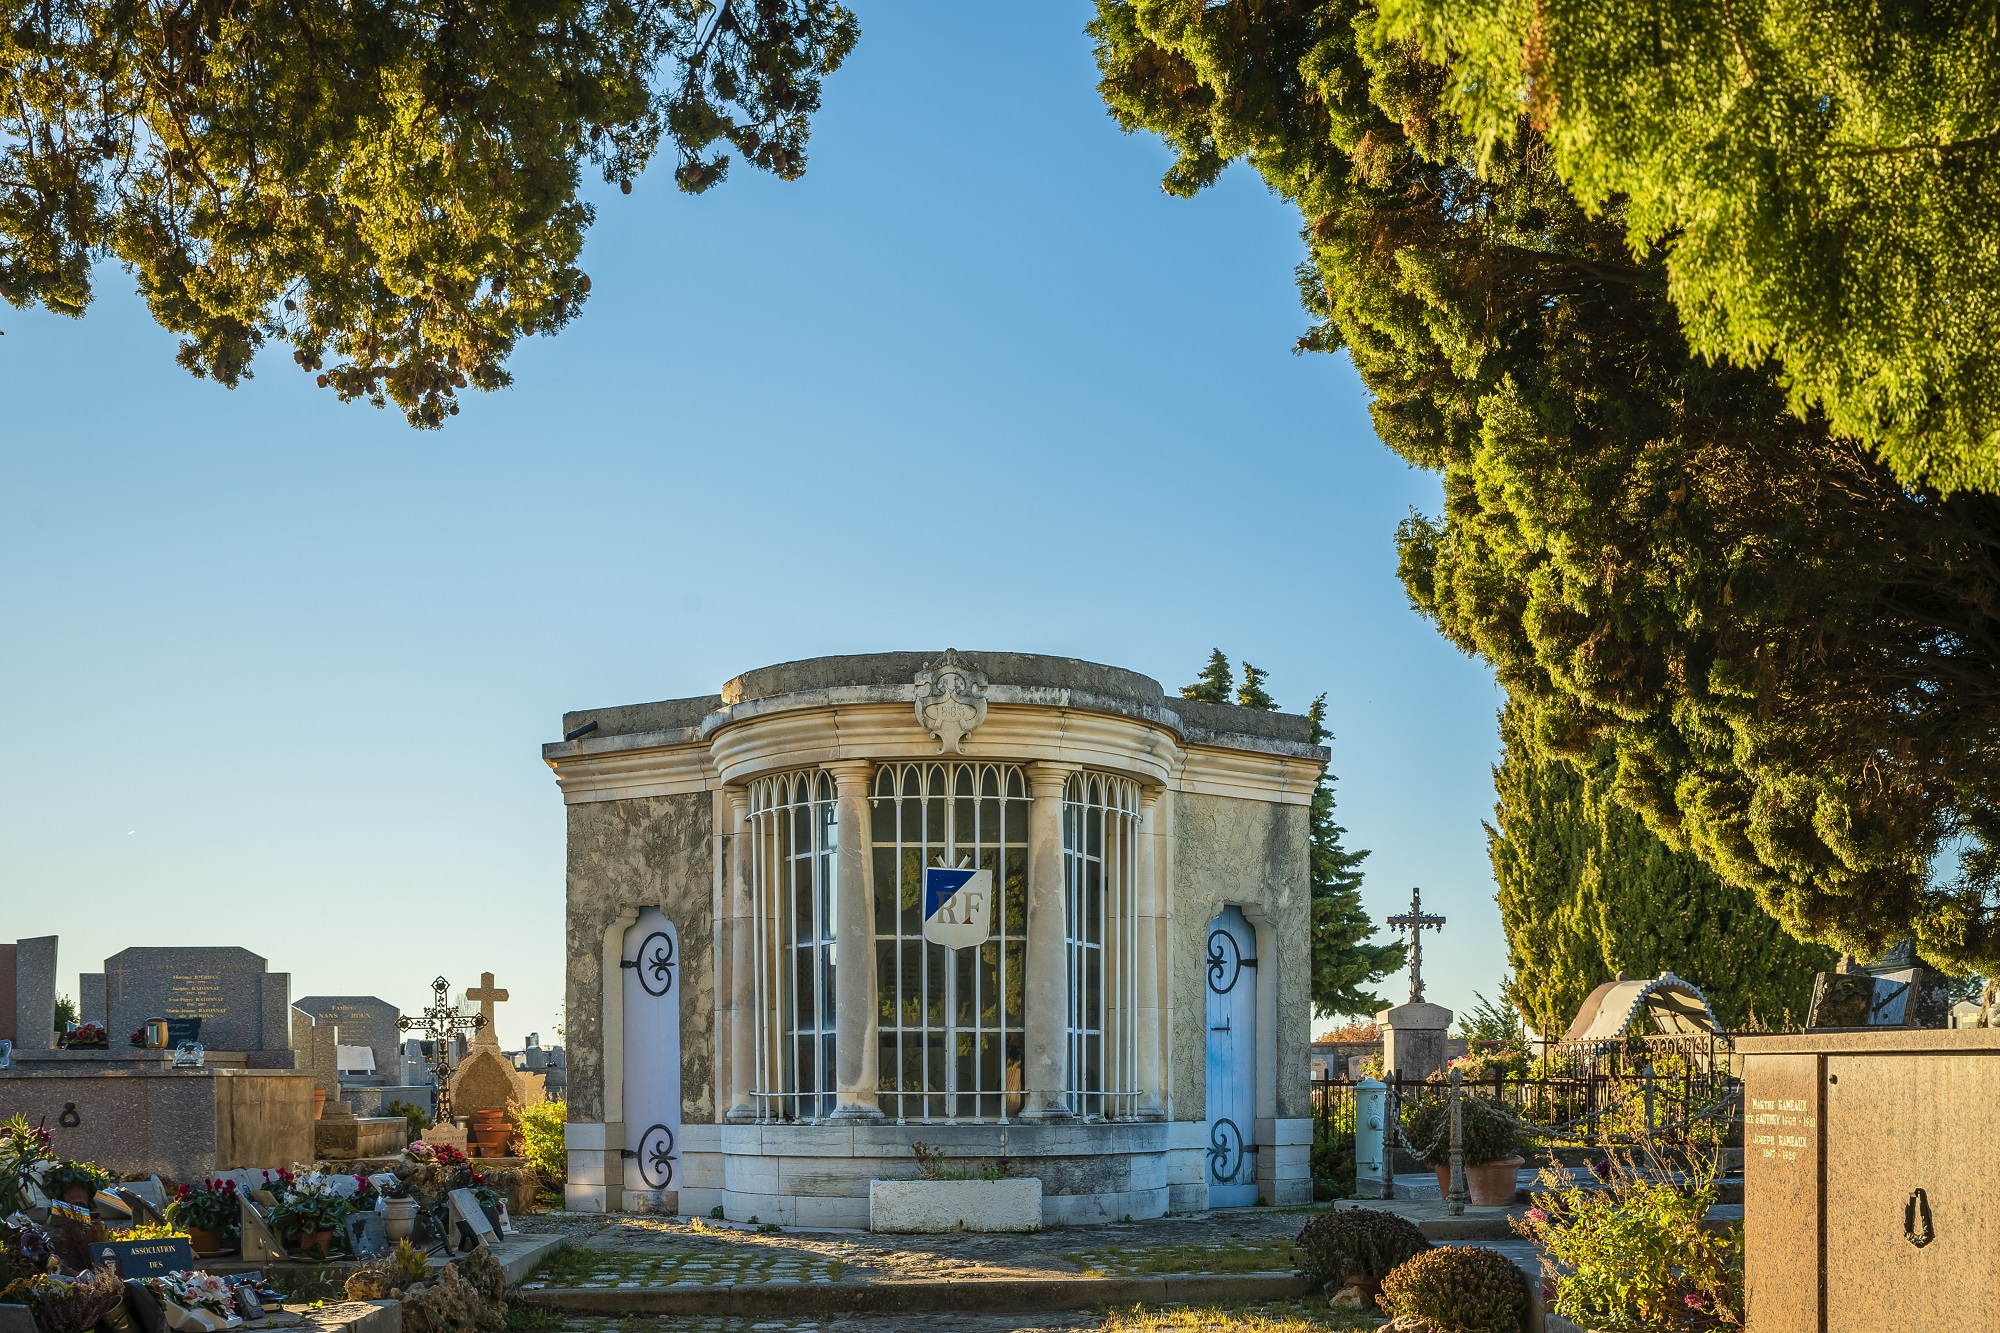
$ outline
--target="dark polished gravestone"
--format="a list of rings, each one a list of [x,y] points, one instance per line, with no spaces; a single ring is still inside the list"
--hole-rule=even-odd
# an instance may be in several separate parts
[[[290,1067],[289,974],[268,972],[265,958],[239,947],[141,947],[127,948],[106,961],[103,973],[82,975],[80,1002],[86,1013],[103,1013],[113,1051],[126,1049],[128,1035],[151,1018],[162,1018],[185,1033],[197,1018],[200,1022],[198,1039],[208,1052],[264,1052],[272,1057],[252,1064]]]
[[[401,1077],[400,1056],[403,1035],[397,1027],[400,1011],[396,1006],[375,996],[308,996],[293,1002],[292,1007],[309,1014],[321,1025],[333,1025],[339,1027],[339,1044],[351,1047],[366,1046],[373,1052],[376,1077],[390,1083],[399,1082]]]

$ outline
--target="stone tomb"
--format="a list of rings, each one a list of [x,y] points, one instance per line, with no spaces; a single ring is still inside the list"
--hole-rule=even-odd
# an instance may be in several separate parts
[[[293,1012],[309,1014],[319,1026],[334,1026],[339,1032],[338,1048],[347,1052],[346,1058],[334,1057],[339,1074],[337,1090],[330,1094],[342,1100],[358,1117],[380,1117],[390,1103],[397,1100],[429,1110],[432,1106],[433,1086],[426,1070],[418,1070],[414,1078],[404,1059],[405,1037],[398,1027],[399,1008],[375,996],[308,996],[293,1003]],[[368,1062],[353,1058],[363,1050],[372,1059],[373,1071],[360,1071],[357,1067]]]
[[[342,1087],[337,1054],[344,1044],[344,1032],[334,1024],[317,1022],[313,1015],[295,1007],[291,1010],[292,1045],[297,1067],[311,1075],[315,1090],[325,1094],[313,1131],[315,1157],[338,1160],[395,1155],[403,1149],[407,1136],[407,1123],[402,1117],[359,1117],[341,1096]]]
[[[816,658],[749,671],[709,696],[572,712],[543,751],[567,806],[567,1204],[591,1212],[655,1207],[804,1226],[868,1227],[872,1181],[912,1176],[914,1143],[935,1144],[970,1170],[1005,1155],[1018,1176],[1041,1181],[1041,1224],[1086,1224],[1229,1204],[1310,1202],[1309,804],[1327,758],[1307,718],[1172,697],[1153,679],[1112,666],[1024,653],[947,651]],[[985,940],[952,946],[982,912]]]
[[[504,1110],[515,1113],[522,1107],[545,1099],[543,1076],[519,1071],[501,1049],[494,1023],[494,1005],[509,998],[509,992],[495,986],[493,973],[482,973],[480,986],[466,990],[464,999],[479,1006],[484,1020],[473,1035],[470,1047],[452,1074],[450,1092],[453,1117],[464,1118],[479,1110]]]
[[[1875,1333],[1884,1329],[1935,1330],[1986,1328],[2000,1304],[2000,1195],[1991,1188],[1989,1165],[2000,1158],[2000,1029],[1890,1030],[1740,1036],[1735,1043],[1744,1061],[1745,1241],[1746,1333]]]
[[[107,960],[103,972],[80,977],[79,1004],[82,1018],[105,1023],[114,1049],[125,1045],[128,1035],[154,1016],[173,1020],[201,1019],[199,1041],[211,1052],[252,1052],[251,1067],[290,1067],[289,974],[268,972],[265,958],[239,947],[133,947]]]

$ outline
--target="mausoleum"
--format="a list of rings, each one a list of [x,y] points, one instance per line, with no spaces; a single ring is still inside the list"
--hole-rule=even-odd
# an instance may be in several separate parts
[[[868,1226],[869,1181],[912,1177],[914,1144],[934,1145],[974,1173],[995,1163],[1041,1180],[1044,1222],[1082,1222],[1310,1198],[1308,804],[1326,758],[1305,718],[1170,697],[1145,675],[1072,659],[1010,653],[897,653],[811,659],[747,672],[709,696],[568,713],[562,740],[543,747],[568,809],[567,1006],[569,1206],[586,1210],[658,1209],[800,1225]]]

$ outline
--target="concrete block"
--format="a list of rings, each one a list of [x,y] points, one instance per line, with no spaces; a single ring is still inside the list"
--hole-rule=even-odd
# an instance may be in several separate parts
[[[705,1218],[709,1217],[713,1208],[724,1204],[724,1191],[718,1187],[700,1187],[684,1186],[680,1192],[680,1203],[687,1216]]]
[[[1298,1117],[1259,1117],[1255,1123],[1256,1140],[1260,1145],[1287,1146],[1303,1145],[1309,1147],[1313,1141],[1313,1126],[1310,1118]]]
[[[854,1124],[829,1124],[813,1125],[759,1125],[759,1151],[769,1155],[792,1156],[852,1156],[858,1151]]]
[[[860,1196],[823,1198],[801,1197],[794,1199],[793,1213],[797,1226],[854,1229],[866,1229],[869,1224],[869,1203],[865,1194]]]
[[[1167,1212],[1178,1213],[1201,1211],[1207,1208],[1207,1188],[1205,1183],[1198,1181],[1194,1183],[1177,1183],[1168,1188]]]
[[[724,1160],[720,1151],[689,1151],[683,1148],[681,1160],[681,1186],[682,1190],[695,1189],[722,1189],[725,1185]]]
[[[790,1195],[803,1196],[867,1198],[870,1180],[909,1172],[894,1173],[871,1169],[872,1164],[855,1159],[820,1159],[787,1157],[778,1159],[780,1192]]]
[[[723,1126],[711,1123],[684,1124],[680,1132],[679,1147],[683,1155],[698,1152],[721,1152],[723,1144],[722,1132]]]
[[[1042,1182],[1036,1178],[979,1181],[878,1180],[871,1182],[869,1197],[869,1228],[875,1232],[920,1233],[956,1231],[1013,1232],[1038,1230],[1042,1224]]]
[[[606,1205],[605,1191],[602,1186],[577,1183],[573,1180],[565,1184],[564,1190],[565,1206],[570,1211],[582,1213],[603,1213],[611,1211]]]
[[[606,1127],[603,1123],[585,1122],[572,1122],[565,1125],[564,1132],[565,1147],[571,1150],[603,1150],[606,1146]]]
[[[1165,1188],[1114,1193],[1043,1197],[1043,1219],[1045,1225],[1091,1225],[1116,1222],[1126,1219],[1141,1220],[1163,1216],[1169,1209],[1172,1191]]]

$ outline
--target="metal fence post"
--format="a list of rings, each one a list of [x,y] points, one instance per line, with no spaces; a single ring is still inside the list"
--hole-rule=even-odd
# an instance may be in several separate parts
[[[1387,1088],[1383,1082],[1370,1077],[1356,1086],[1355,1097],[1356,1190],[1359,1198],[1382,1199],[1393,1197],[1392,1172],[1385,1148],[1388,1141],[1388,1126],[1386,1118]]]
[[[1654,1132],[1655,1096],[1655,1075],[1653,1063],[1649,1059],[1642,1067],[1643,1092],[1645,1123],[1645,1136],[1650,1146]]]
[[[1449,1072],[1449,1108],[1450,1182],[1448,1211],[1451,1216],[1461,1216],[1470,1197],[1464,1172],[1461,1093],[1462,1073],[1455,1066]]]

